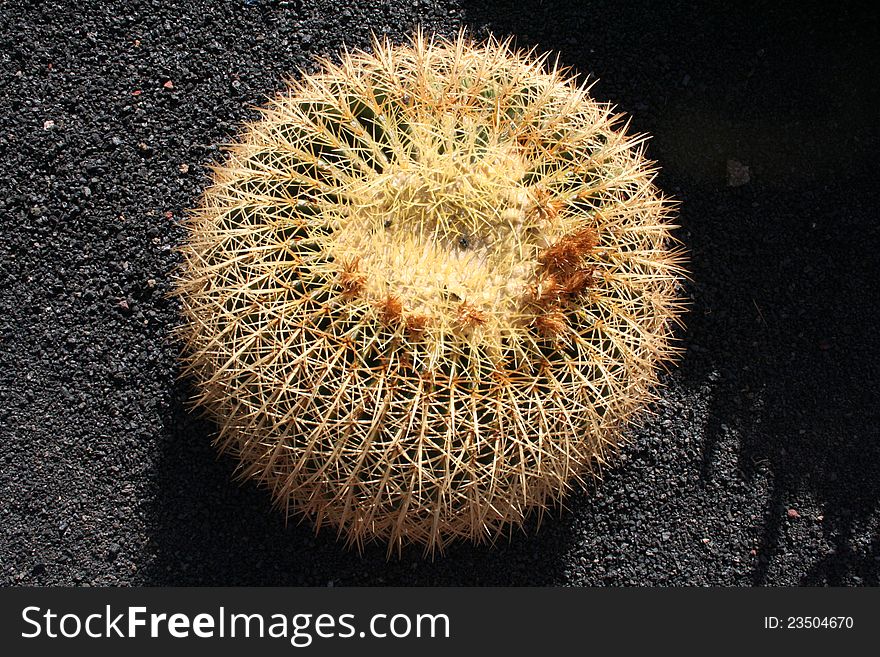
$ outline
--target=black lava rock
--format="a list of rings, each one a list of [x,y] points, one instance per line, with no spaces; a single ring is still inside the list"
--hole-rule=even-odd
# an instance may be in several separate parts
[[[701,585],[877,585],[880,568],[880,408],[874,388],[880,376],[878,317],[878,228],[876,11],[809,2],[793,14],[784,5],[746,0],[705,11],[691,3],[427,0],[279,2],[208,2],[204,0],[79,2],[7,0],[0,18],[0,433],[0,585],[354,585],[358,584]],[[465,28],[476,35],[513,35],[518,45],[558,51],[561,63],[600,79],[591,93],[633,114],[633,131],[653,134],[647,153],[662,166],[658,185],[681,202],[679,235],[690,250],[689,308],[681,362],[665,377],[666,388],[603,479],[569,495],[565,511],[548,513],[495,547],[456,545],[432,562],[411,551],[387,563],[381,545],[350,553],[327,530],[316,537],[307,523],[285,523],[265,492],[233,481],[234,463],[215,456],[212,425],[189,410],[190,384],[178,378],[177,305],[167,296],[186,209],[196,205],[212,164],[243,122],[257,117],[252,108],[283,87],[285,77],[342,48],[369,47],[371,33],[403,41],[416,25],[450,36]]]

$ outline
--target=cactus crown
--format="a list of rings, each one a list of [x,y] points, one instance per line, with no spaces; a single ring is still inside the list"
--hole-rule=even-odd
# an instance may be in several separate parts
[[[284,508],[333,525],[353,543],[376,537],[388,542],[389,552],[413,541],[432,551],[456,537],[491,539],[535,507],[541,509],[603,461],[626,419],[649,399],[659,365],[674,354],[669,325],[681,314],[675,286],[682,273],[681,258],[670,235],[670,205],[655,189],[640,137],[629,136],[610,107],[599,103],[545,58],[512,51],[507,42],[430,39],[419,33],[405,46],[376,42],[372,53],[348,53],[316,74],[303,76],[265,108],[230,151],[190,221],[177,288],[187,322],[181,327],[190,371],[200,383],[199,402],[219,418],[221,447],[240,457],[242,474],[266,483]]]

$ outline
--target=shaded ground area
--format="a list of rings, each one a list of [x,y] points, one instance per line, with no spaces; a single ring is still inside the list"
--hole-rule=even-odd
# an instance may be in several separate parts
[[[880,574],[880,444],[878,440],[878,283],[877,86],[877,14],[842,4],[819,10],[800,4],[741,2],[708,15],[678,3],[457,2],[296,2],[5,2],[0,3],[0,493],[0,584],[236,584],[877,585]],[[314,56],[368,44],[370,30],[400,40],[416,23],[450,36],[464,26],[476,34],[514,35],[521,46],[557,50],[562,63],[600,79],[592,93],[633,115],[633,129],[653,134],[648,153],[661,164],[660,186],[681,202],[681,237],[691,250],[692,306],[683,337],[686,355],[670,375],[661,400],[600,483],[571,495],[566,508],[493,548],[458,545],[431,563],[414,552],[386,564],[383,548],[347,553],[327,531],[316,537],[308,525],[285,525],[264,491],[231,482],[234,465],[211,448],[212,427],[187,411],[188,381],[178,381],[170,330],[179,320],[167,293],[184,211],[195,204],[219,149],[260,102]]]

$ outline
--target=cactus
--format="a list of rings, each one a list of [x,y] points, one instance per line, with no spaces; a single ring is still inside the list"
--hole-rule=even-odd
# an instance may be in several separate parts
[[[529,512],[557,504],[571,486],[596,474],[620,440],[627,421],[654,395],[658,368],[676,354],[672,330],[683,309],[677,291],[683,273],[681,248],[671,234],[671,203],[653,186],[654,167],[644,156],[644,136],[629,136],[620,116],[543,56],[513,50],[508,42],[430,38],[419,32],[405,46],[375,41],[372,52],[353,52],[294,82],[246,127],[189,219],[176,286],[185,320],[180,329],[188,371],[198,383],[197,400],[219,423],[218,447],[239,459],[241,476],[265,484],[282,510],[312,518],[317,529],[329,524],[352,545],[375,539],[387,544],[389,555],[414,542],[432,554],[457,538],[488,542],[521,523]]]

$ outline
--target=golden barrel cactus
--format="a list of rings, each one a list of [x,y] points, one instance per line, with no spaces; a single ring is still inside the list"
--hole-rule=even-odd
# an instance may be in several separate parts
[[[557,502],[571,484],[595,472],[618,441],[625,421],[651,397],[658,367],[675,352],[670,331],[680,314],[681,255],[670,233],[670,205],[653,185],[654,168],[643,156],[643,137],[628,135],[618,116],[545,58],[515,51],[506,42],[429,38],[419,33],[406,46],[375,42],[373,52],[349,53],[292,83],[242,132],[189,221],[176,288],[185,319],[179,333],[186,345],[186,369],[198,382],[198,402],[218,420],[218,446],[239,458],[241,475],[267,485],[280,507],[333,527],[352,544],[378,538],[392,553],[413,542],[432,552],[458,537],[484,542],[521,523],[529,511]]]

